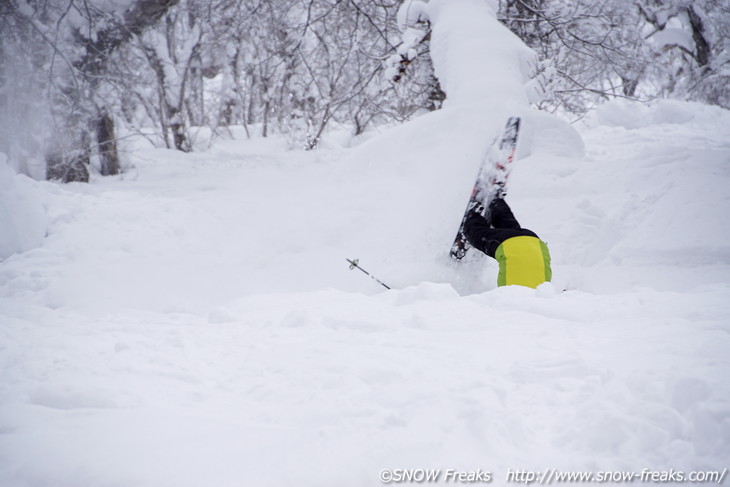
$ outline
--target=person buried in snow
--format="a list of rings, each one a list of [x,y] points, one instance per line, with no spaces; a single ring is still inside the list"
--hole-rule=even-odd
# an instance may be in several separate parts
[[[504,198],[504,194],[499,194],[489,205],[488,218],[483,217],[479,211],[472,211],[464,223],[464,233],[471,245],[499,262],[498,286],[519,285],[534,288],[543,283],[551,280],[552,274],[548,247],[533,231],[521,227]]]

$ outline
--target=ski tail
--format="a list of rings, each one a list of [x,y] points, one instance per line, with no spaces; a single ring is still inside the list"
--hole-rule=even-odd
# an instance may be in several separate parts
[[[450,252],[451,257],[456,260],[461,260],[471,247],[464,233],[464,225],[469,215],[475,211],[488,219],[489,205],[495,197],[504,197],[507,179],[515,156],[520,125],[520,117],[510,117],[498,144],[496,140],[490,147],[481,165],[458,231]]]

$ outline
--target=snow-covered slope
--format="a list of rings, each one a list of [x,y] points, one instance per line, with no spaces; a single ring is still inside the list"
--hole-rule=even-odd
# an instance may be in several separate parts
[[[587,157],[560,157],[535,142],[531,155],[516,162],[509,197],[522,221],[549,240],[557,282],[537,290],[494,287],[495,265],[477,259],[457,270],[448,262],[447,251],[463,202],[437,170],[439,158],[423,160],[421,174],[411,174],[410,153],[400,151],[390,133],[361,147],[308,153],[288,152],[276,141],[228,141],[208,152],[184,155],[158,150],[141,150],[126,177],[42,190],[50,216],[49,234],[42,247],[9,258],[0,265],[0,484],[11,486],[50,485],[378,485],[378,472],[385,467],[489,469],[501,485],[509,469],[719,469],[730,452],[728,365],[730,302],[726,227],[729,141],[721,129],[730,119],[722,110],[681,103],[662,103],[650,111],[633,105],[607,106],[583,132]],[[362,265],[399,290],[387,292],[359,273],[348,271],[345,257],[360,257]]]
[[[134,166],[123,177],[97,179],[93,184],[60,186],[5,178],[5,184],[30,202],[40,199],[48,215],[33,217],[34,228],[49,228],[41,245],[0,262],[0,486],[300,486],[380,485],[381,469],[414,468],[492,471],[494,485],[506,485],[509,471],[557,469],[582,471],[724,470],[730,453],[730,254],[727,225],[730,148],[729,112],[701,105],[666,101],[647,107],[618,101],[603,106],[578,131],[544,114],[531,113],[514,94],[512,109],[525,119],[508,198],[522,224],[536,231],[551,246],[555,281],[536,290],[514,287],[495,289],[496,264],[476,257],[457,266],[449,261],[448,252],[483,150],[504,125],[505,117],[460,102],[364,141],[330,142],[315,152],[289,151],[281,139],[218,141],[211,150],[187,154],[141,147],[131,157]],[[396,289],[389,291],[346,265],[345,258],[359,257],[363,266]],[[472,11],[479,2],[460,0],[470,17],[485,14]]]

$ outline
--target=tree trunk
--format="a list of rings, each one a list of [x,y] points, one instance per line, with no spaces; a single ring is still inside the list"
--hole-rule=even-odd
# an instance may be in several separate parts
[[[692,31],[692,35],[695,46],[695,58],[699,66],[702,67],[708,66],[710,61],[710,46],[705,36],[704,26],[702,20],[699,15],[698,16],[694,9],[691,5],[687,9],[687,11]]]
[[[267,100],[264,104],[263,118],[262,131],[262,137],[267,137],[268,133],[269,111],[269,100]]]
[[[628,79],[624,77],[621,77],[622,83],[622,91],[625,96],[630,97],[634,97],[636,90],[638,86],[638,79]]]
[[[102,176],[115,175],[120,174],[120,163],[117,148],[114,126],[114,122],[108,112],[103,112],[96,123],[96,131],[101,170]]]
[[[189,152],[190,150],[184,130],[182,124],[178,123],[173,123],[169,125],[172,132],[175,149],[184,152]]]
[[[190,145],[187,138],[185,124],[180,120],[183,116],[182,109],[179,107],[170,105],[165,99],[169,128],[172,134],[175,149],[184,152],[190,152]]]

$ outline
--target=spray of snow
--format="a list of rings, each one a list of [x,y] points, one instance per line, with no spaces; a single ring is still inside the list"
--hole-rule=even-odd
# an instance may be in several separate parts
[[[27,177],[15,174],[13,170],[8,166],[6,154],[0,153],[0,261],[13,254],[29,250],[41,244],[45,236],[47,223],[46,214],[36,189],[33,184]]]

